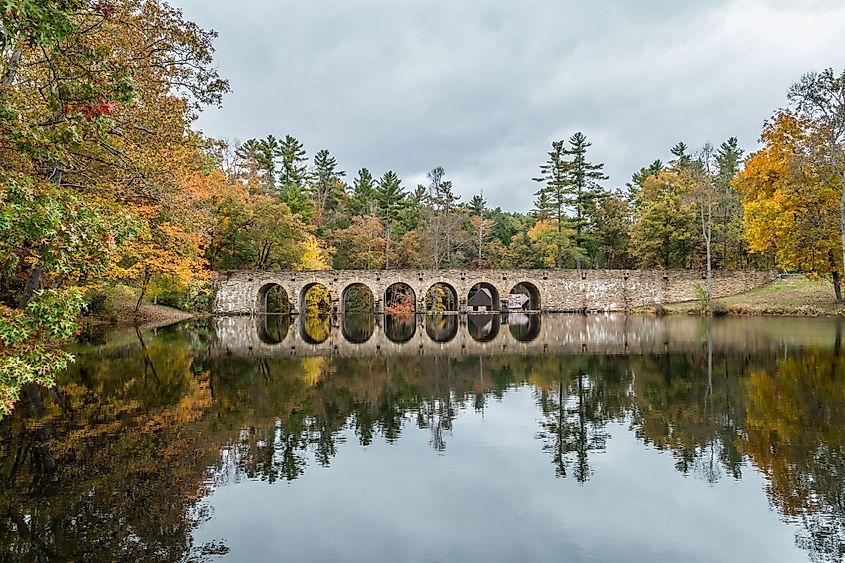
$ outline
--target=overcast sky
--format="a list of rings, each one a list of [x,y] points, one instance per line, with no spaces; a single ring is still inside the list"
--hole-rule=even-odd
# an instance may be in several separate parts
[[[198,124],[207,134],[232,140],[291,134],[303,141],[310,157],[324,147],[334,154],[350,179],[364,165],[376,175],[394,169],[409,189],[425,181],[425,171],[442,164],[464,201],[482,190],[491,205],[521,211],[530,209],[537,186],[532,180],[552,141],[582,130],[593,144],[591,158],[606,163],[607,187],[622,186],[634,171],[657,158],[667,160],[670,146],[681,139],[693,148],[737,135],[743,148],[754,149],[763,121],[785,103],[786,89],[806,71],[845,66],[845,3],[840,0],[637,1],[393,0],[172,0],[193,21],[218,32],[216,62],[233,89],[220,109],[206,109]]]

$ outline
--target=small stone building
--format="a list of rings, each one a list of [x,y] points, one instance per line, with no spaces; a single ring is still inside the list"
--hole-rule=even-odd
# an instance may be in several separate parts
[[[530,300],[529,296],[521,293],[514,293],[509,296],[508,305],[509,310],[523,310],[527,309],[530,304]]]
[[[486,311],[495,310],[493,297],[489,289],[481,287],[467,302],[468,308],[473,311]]]

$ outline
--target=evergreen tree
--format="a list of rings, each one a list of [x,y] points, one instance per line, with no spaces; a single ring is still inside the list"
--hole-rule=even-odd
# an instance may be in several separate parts
[[[302,143],[290,135],[286,135],[285,139],[281,142],[275,152],[276,156],[281,162],[281,167],[278,174],[278,186],[279,198],[290,207],[292,211],[309,221],[313,214],[313,204],[307,192],[308,175],[306,154]]]
[[[311,189],[317,212],[317,216],[321,221],[325,221],[325,212],[335,208],[338,200],[343,191],[342,177],[347,173],[338,169],[336,159],[324,148],[315,155]]]
[[[279,178],[279,184],[284,185],[291,184],[299,187],[304,190],[308,179],[306,151],[305,153],[303,144],[291,135],[286,135],[285,139],[278,146],[274,151],[281,160],[281,168]]]
[[[474,215],[481,216],[485,214],[487,202],[483,197],[483,191],[481,194],[477,194],[473,196],[469,202],[469,209]]]
[[[366,168],[361,168],[353,182],[352,192],[349,204],[349,209],[352,214],[361,216],[366,215],[376,215],[377,203],[375,198],[376,188],[376,183],[370,171]]]
[[[672,162],[672,164],[682,169],[689,167],[692,162],[692,157],[688,151],[688,146],[683,142],[679,142],[670,149],[671,154],[676,158]]]
[[[397,219],[407,195],[398,176],[392,171],[387,171],[383,175],[376,184],[374,193],[374,197],[378,207],[380,216],[387,222],[391,222]]]
[[[586,158],[587,149],[592,145],[581,132],[577,132],[570,137],[568,148],[564,149],[564,153],[572,159],[567,163],[568,195],[568,201],[575,211],[574,223],[577,252],[576,265],[579,270],[582,265],[581,256],[589,229],[594,226],[595,209],[597,201],[606,194],[598,182],[609,179],[602,171],[604,167],[604,163],[591,163]]]
[[[631,181],[626,184],[628,191],[629,197],[634,208],[638,208],[640,201],[640,194],[644,183],[649,177],[656,176],[665,168],[663,164],[658,158],[646,167],[642,167],[639,171],[633,174]]]
[[[375,197],[386,234],[385,263],[385,269],[390,268],[390,248],[395,232],[395,223],[402,209],[406,194],[399,178],[392,170],[384,173],[377,183],[375,190]]]
[[[569,200],[569,188],[568,167],[565,158],[564,140],[552,142],[552,149],[548,154],[548,160],[540,166],[540,175],[532,180],[543,184],[536,194],[535,204],[538,214],[538,219],[552,218],[556,220],[557,238],[556,268],[561,268],[563,259],[563,222],[565,218],[565,210]]]
[[[733,185],[733,180],[740,170],[744,150],[740,149],[736,137],[731,137],[720,145],[715,155],[716,175],[714,179],[718,199],[716,208],[717,222],[714,234],[714,243],[717,250],[716,263],[721,267],[740,267],[747,251],[743,233],[743,218],[742,195]]]

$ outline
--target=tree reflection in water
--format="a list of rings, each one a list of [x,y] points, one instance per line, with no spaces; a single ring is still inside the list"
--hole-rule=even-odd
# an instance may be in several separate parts
[[[324,342],[329,338],[331,330],[331,317],[324,315],[310,314],[302,315],[299,323],[300,329],[300,335],[305,342],[309,344],[319,344]]]
[[[384,332],[387,339],[394,343],[401,344],[410,341],[415,336],[417,316],[413,314],[388,314],[384,316]]]
[[[459,317],[456,315],[432,314],[425,316],[425,324],[426,332],[432,341],[440,343],[449,343],[458,333]]]
[[[360,344],[367,342],[372,336],[374,332],[376,320],[374,313],[359,313],[343,315],[340,319],[342,333],[345,339],[353,343]]]
[[[752,353],[715,350],[707,334],[696,352],[634,355],[545,355],[474,357],[261,358],[211,357],[206,352],[210,338],[205,327],[184,325],[150,334],[121,336],[102,347],[80,349],[77,362],[53,390],[29,389],[15,412],[0,424],[0,463],[4,493],[0,498],[0,560],[173,560],[203,557],[226,549],[220,543],[192,546],[191,531],[209,516],[201,501],[211,488],[240,480],[293,481],[315,464],[328,466],[339,453],[338,446],[351,430],[360,445],[397,441],[410,426],[427,430],[433,450],[445,452],[459,412],[486,409],[514,388],[533,389],[539,421],[536,435],[555,475],[589,485],[595,457],[613,446],[607,426],[623,422],[643,443],[672,454],[677,470],[698,480],[741,479],[745,471],[759,471],[766,477],[769,501],[782,517],[800,527],[796,542],[818,560],[840,560],[845,552],[845,367],[840,344]],[[416,318],[390,317],[384,319],[385,332],[399,337],[414,333]],[[458,329],[458,316],[441,316],[427,332],[447,336]],[[329,333],[322,319],[308,329],[312,336]],[[362,335],[369,330],[365,321],[362,329],[345,326],[346,333]]]
[[[291,324],[291,318],[290,314],[270,314],[266,315],[258,315],[255,317],[259,338],[263,342],[269,344],[276,344],[280,343],[287,337]]]

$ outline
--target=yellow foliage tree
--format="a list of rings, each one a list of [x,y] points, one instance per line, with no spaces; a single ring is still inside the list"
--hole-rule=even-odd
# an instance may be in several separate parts
[[[778,267],[785,271],[797,271],[832,277],[837,301],[842,299],[840,285],[842,265],[839,249],[839,195],[835,177],[821,174],[804,156],[813,149],[808,122],[787,111],[782,111],[766,124],[760,140],[764,147],[750,156],[743,171],[738,174],[734,181],[736,187],[743,193],[744,225],[750,251],[758,253],[771,253],[776,259]]]

